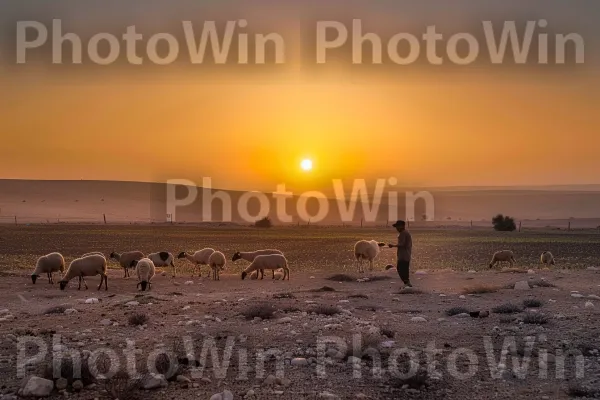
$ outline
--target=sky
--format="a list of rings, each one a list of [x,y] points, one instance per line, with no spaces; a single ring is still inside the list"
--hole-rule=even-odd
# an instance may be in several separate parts
[[[241,190],[271,190],[279,183],[298,190],[321,190],[333,180],[396,178],[401,186],[496,186],[600,183],[597,173],[600,119],[596,110],[600,100],[600,28],[594,26],[600,17],[600,3],[592,0],[561,1],[555,0],[517,1],[465,0],[445,1],[339,0],[298,2],[289,0],[223,1],[64,1],[0,0],[0,27],[4,41],[0,48],[0,132],[3,154],[0,158],[0,178],[153,181],[184,178],[200,184],[202,177],[212,177],[213,187]],[[93,34],[107,32],[122,35],[131,24],[146,35],[168,32],[182,39],[181,21],[189,20],[200,28],[205,20],[225,21],[245,19],[251,32],[280,34],[285,40],[285,63],[277,66],[191,65],[184,60],[169,66],[93,65],[52,65],[48,50],[31,50],[28,63],[15,65],[16,21],[39,21],[51,28],[52,18],[62,19],[63,32],[76,32],[85,43]],[[352,65],[350,49],[333,52],[329,64],[316,67],[313,46],[317,21],[340,21],[350,28],[352,18],[363,21],[364,32],[375,32],[385,41],[395,33],[407,32],[420,37],[431,24],[448,37],[461,31],[481,35],[482,22],[548,20],[548,33],[579,33],[585,40],[585,65],[490,65],[480,61],[459,68],[446,60],[443,66],[432,66],[423,61],[410,65]],[[302,159],[311,159],[315,168],[308,172],[300,169]]]

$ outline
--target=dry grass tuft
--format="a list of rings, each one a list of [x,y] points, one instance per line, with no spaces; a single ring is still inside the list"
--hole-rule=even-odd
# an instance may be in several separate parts
[[[521,307],[515,304],[509,303],[505,303],[492,309],[492,312],[498,314],[512,314],[519,313],[523,311]]]
[[[129,325],[134,326],[139,326],[147,324],[147,323],[149,319],[146,313],[135,313],[131,315],[130,315],[128,319],[128,321]]]
[[[463,289],[462,294],[482,294],[493,293],[497,292],[500,288],[497,286],[483,284],[479,284],[479,285],[470,286]]]
[[[336,274],[326,278],[326,280],[334,281],[339,282],[355,282],[356,280],[356,278],[346,274]]]
[[[275,308],[271,305],[266,303],[260,304],[252,305],[242,312],[246,319],[251,320],[255,318],[268,319],[272,319],[274,316]]]

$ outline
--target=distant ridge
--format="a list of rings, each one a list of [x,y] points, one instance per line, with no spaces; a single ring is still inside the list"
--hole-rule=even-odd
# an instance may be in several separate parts
[[[16,216],[22,222],[100,222],[105,215],[110,222],[166,222],[166,184],[160,183],[111,181],[21,180],[2,179],[0,183],[0,223],[6,223]],[[435,220],[440,221],[489,221],[494,214],[501,213],[511,215],[518,219],[536,220],[591,219],[600,218],[600,185],[555,185],[534,187],[488,187],[416,188],[406,189],[413,191],[427,190],[433,194],[435,202]],[[203,222],[202,202],[198,201],[192,205],[178,210],[178,222]],[[330,211],[322,223],[341,224],[337,201],[331,198],[328,202]],[[232,222],[244,222],[235,208],[243,192],[222,190],[230,195],[233,203]],[[223,219],[223,212],[221,202],[215,199],[211,208],[214,223]],[[384,195],[377,221],[384,223],[388,220],[386,195]],[[288,200],[287,211],[297,222],[298,216],[296,209],[297,198]],[[265,193],[270,201],[271,217],[277,219],[275,204],[270,193]],[[308,200],[308,212],[314,215],[318,205],[316,200]],[[425,212],[423,205],[418,201],[415,214],[418,221]],[[354,223],[360,223],[363,213],[359,204],[354,219]],[[398,217],[404,217],[404,199],[400,196]],[[250,201],[250,213],[258,213],[258,201]],[[395,188],[402,195],[403,189]]]

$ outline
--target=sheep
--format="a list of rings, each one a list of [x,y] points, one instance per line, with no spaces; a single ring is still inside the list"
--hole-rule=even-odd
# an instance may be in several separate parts
[[[101,281],[98,290],[100,290],[104,282],[105,286],[105,290],[108,290],[107,285],[107,260],[103,256],[97,255],[91,255],[86,257],[76,259],[71,262],[65,276],[63,278],[60,282],[60,289],[64,290],[71,279],[78,277],[79,279],[79,285],[78,290],[81,290],[81,283],[83,280],[86,290],[89,288],[83,277],[101,275]]]
[[[122,268],[124,268],[124,277],[126,278],[130,276],[129,269],[133,260],[138,261],[146,256],[140,251],[131,251],[119,254],[113,251],[109,257],[118,261]]]
[[[166,267],[171,266],[173,269],[173,277],[177,276],[176,275],[176,267],[174,263],[174,256],[170,252],[166,252],[162,252],[152,253],[147,256],[148,260],[149,258],[154,263],[155,267]]]
[[[555,265],[555,260],[552,253],[548,251],[546,251],[542,253],[540,258],[541,262],[541,264],[550,265]]]
[[[60,253],[54,252],[38,258],[35,269],[31,276],[32,282],[34,285],[38,277],[41,273],[46,273],[50,284],[54,284],[53,275],[51,275],[55,272],[60,272],[61,276],[64,272],[65,268],[65,262],[64,258]]]
[[[354,256],[355,254],[357,268],[359,273],[365,273],[362,264],[363,260],[367,260],[369,263],[369,267],[372,272],[374,267],[373,262],[380,252],[380,248],[387,245],[384,243],[378,242],[374,240],[369,241],[365,240],[361,240],[356,242],[354,246]]]
[[[284,273],[283,280],[287,276],[288,280],[290,279],[290,275],[289,271],[288,262],[284,256],[280,254],[273,254],[269,255],[262,255],[256,256],[253,262],[242,272],[241,277],[243,281],[248,273],[252,273],[256,271],[272,270],[283,269]],[[265,278],[264,277],[264,272],[261,273],[261,279]],[[273,275],[273,279],[275,278]]]
[[[98,255],[102,256],[106,258],[107,257],[103,254],[105,253],[99,252],[89,252],[91,253],[87,253],[81,256],[82,258],[85,257],[92,255]]]
[[[151,280],[155,275],[155,266],[151,259],[144,258],[140,260],[133,260],[130,266],[136,268],[138,279],[138,283],[137,287],[141,286],[141,291],[146,291],[146,288],[151,289]]]
[[[509,262],[511,267],[516,263],[516,260],[512,251],[508,250],[504,250],[494,253],[491,261],[489,265],[490,268],[494,267],[493,266],[502,262]]]
[[[201,250],[200,250],[191,255],[185,252],[181,252],[178,256],[178,259],[186,259],[195,265],[200,270],[199,275],[201,278],[202,274],[200,267],[203,265],[209,265],[208,261],[211,254],[215,252],[215,250],[211,248],[206,248]],[[210,269],[208,275],[210,278]],[[192,275],[193,277],[193,272]]]
[[[209,258],[208,263],[212,270],[213,280],[220,280],[219,272],[225,268],[226,262],[226,257],[221,251],[216,251],[211,254]]]
[[[256,256],[260,255],[279,254],[284,255],[280,250],[272,249],[265,249],[263,250],[259,250],[251,252],[240,252],[238,251],[233,255],[232,260],[234,262],[240,259],[243,259],[250,262],[253,262]],[[273,275],[275,275],[275,270],[273,270]],[[264,270],[260,273],[264,275]]]

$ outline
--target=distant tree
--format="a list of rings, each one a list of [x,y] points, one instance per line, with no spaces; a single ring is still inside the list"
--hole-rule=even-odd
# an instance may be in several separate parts
[[[511,232],[517,229],[514,219],[508,216],[505,216],[501,214],[496,215],[498,216],[493,217],[492,222],[493,226],[496,231],[509,231]]]
[[[265,217],[255,222],[255,227],[264,228],[270,228],[273,226],[272,222],[269,217]]]

